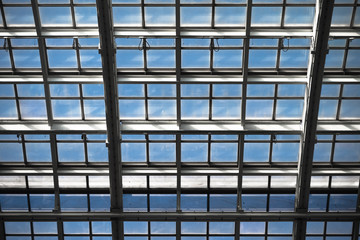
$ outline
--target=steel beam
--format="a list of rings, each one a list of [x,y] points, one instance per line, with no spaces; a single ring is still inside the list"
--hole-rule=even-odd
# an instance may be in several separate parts
[[[228,30],[212,29],[186,28],[181,28],[181,37],[196,38],[202,38],[206,37],[213,38],[243,38],[246,36],[245,29],[226,29]],[[250,37],[259,38],[272,38],[295,37],[300,38],[309,37],[309,38],[313,36],[313,32],[308,29],[282,29],[252,29],[250,33]],[[151,28],[147,27],[146,29],[137,28],[131,29],[126,29],[116,28],[114,34],[117,37],[151,37],[155,38],[159,37],[166,38],[176,37],[176,29],[163,30],[156,28]],[[40,31],[42,36],[51,38],[52,37],[70,38],[77,37],[99,37],[99,33],[98,29],[92,28],[65,28],[57,29],[45,28]],[[24,29],[18,28],[16,29],[6,29],[6,31],[0,31],[0,37],[37,37],[37,32],[32,29]],[[360,34],[359,31],[349,29],[348,31],[338,30],[333,30],[330,34],[331,37],[338,38],[347,38],[352,37],[359,38]]]
[[[177,125],[176,121],[158,121],[154,122],[136,121],[127,121],[122,123],[121,128],[122,134],[138,134],[147,133],[154,134],[158,133],[165,134],[185,133],[192,134],[236,134],[240,133],[249,134],[301,134],[301,124],[296,121],[289,122],[285,121],[273,121],[247,122],[245,126],[241,126],[239,121],[200,121],[196,122],[188,121],[182,121],[181,127]],[[107,126],[105,121],[83,121],[76,120],[72,121],[55,121],[50,127],[47,122],[13,121],[2,122],[0,126],[0,134],[15,134],[19,133],[30,134],[47,134],[51,133],[62,134],[102,134],[106,133]],[[317,124],[317,134],[360,134],[360,122],[356,121],[324,121]]]
[[[243,75],[225,75],[227,76],[219,75],[180,75],[181,83],[208,84],[243,84]],[[252,75],[247,77],[247,82],[253,84],[305,84],[308,82],[308,78],[304,75],[295,75],[291,76],[285,75],[279,75],[275,77],[270,75]],[[177,79],[177,78],[172,75],[123,75],[118,78],[118,83],[123,84],[135,84],[133,83],[144,84],[160,83],[175,84]],[[80,75],[56,76],[48,76],[48,81],[51,85],[53,83],[70,84],[88,84],[95,83],[102,84],[103,82],[102,77],[98,75],[87,75],[84,74]],[[44,83],[42,76],[16,75],[3,75],[0,80],[0,84],[29,84]],[[360,84],[360,77],[352,75],[325,75],[323,78],[323,83],[330,84]]]
[[[265,221],[293,221],[297,219],[320,221],[339,221],[340,219],[343,221],[350,221],[360,218],[360,213],[352,212],[324,212],[320,213],[312,212],[303,213],[293,212],[201,212],[137,212],[81,212],[83,213],[75,212],[71,213],[65,212],[56,213],[32,212],[1,212],[0,217],[7,221],[24,221],[28,220],[43,221],[55,221],[60,219],[66,221],[78,221],[101,220],[117,219],[125,221],[195,221]]]
[[[181,166],[181,176],[189,175],[190,176],[216,176],[236,176],[240,173],[238,167],[214,166],[211,167]],[[243,168],[242,175],[257,176],[296,176],[298,172],[297,167],[279,166],[260,167],[255,165],[244,165]],[[136,176],[159,175],[163,176],[166,175],[179,176],[178,171],[178,167],[174,166],[159,166],[155,167],[137,166],[128,166],[124,165],[122,169],[122,175],[138,175]],[[0,171],[0,176],[54,176],[53,168],[49,165],[48,167],[38,167],[8,166],[1,166]],[[63,176],[106,176],[109,174],[109,170],[108,166],[89,167],[59,166],[58,165],[57,174]],[[360,176],[360,165],[345,166],[341,167],[327,166],[313,168],[312,172],[312,176]]]
[[[249,51],[250,42],[251,22],[252,4],[252,0],[247,0],[246,10],[246,16],[245,35],[245,39],[243,40],[243,44],[242,65],[242,71],[243,79],[241,101],[241,123],[244,127],[245,123],[246,117],[246,101],[247,91],[248,73]]]
[[[299,157],[298,168],[299,171],[296,188],[295,207],[297,213],[308,212],[308,207],[313,157],[317,131],[318,113],[320,102],[320,97],[323,78],[326,55],[328,51],[327,47],[333,10],[334,0],[323,0],[321,1],[317,1],[317,14],[315,17],[314,28],[313,49],[311,49],[312,56],[310,56],[308,71],[309,82],[307,87],[308,91],[306,95],[309,98],[305,102],[303,124],[303,131]],[[302,219],[294,222],[293,235],[293,240],[305,240],[306,236],[306,222]]]
[[[117,76],[116,53],[115,39],[113,29],[112,6],[112,0],[96,0],[100,40],[100,51],[102,59],[102,63],[104,87],[106,118],[107,137],[108,141],[109,171],[111,203],[111,213],[121,213],[123,209],[122,179],[121,172],[122,172],[121,159],[120,131],[119,110],[117,86]],[[122,240],[124,235],[122,222],[115,218],[116,219],[112,219],[112,240]]]

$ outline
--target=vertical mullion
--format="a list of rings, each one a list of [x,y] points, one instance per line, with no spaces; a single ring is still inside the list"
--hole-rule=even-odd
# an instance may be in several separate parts
[[[11,40],[8,38],[4,38],[7,43],[9,54],[10,59],[11,67],[13,74],[16,70],[16,68],[13,54],[11,44]]]
[[[142,28],[144,29],[146,27],[145,18],[145,7],[144,0],[141,0],[141,18]]]
[[[70,5],[72,20],[72,26],[73,28],[77,28],[75,18],[74,5],[73,0],[70,0]]]
[[[144,88],[145,102],[145,120],[149,120],[149,111],[148,96],[148,84],[144,84]],[[143,53],[146,54],[146,51]]]
[[[176,89],[177,113],[177,125],[180,126],[181,124],[181,83],[180,85],[181,79],[181,38],[180,17],[180,0],[175,0],[176,6],[175,5],[176,9],[175,15],[176,19],[176,38],[175,42],[176,50]]]
[[[346,65],[347,59],[349,48],[349,46],[351,41],[348,37],[346,40],[346,43],[344,53],[342,65],[342,71],[345,72]]]
[[[336,140],[336,135],[333,135],[332,142],[331,150],[330,155],[330,160],[329,160],[331,165],[333,165],[333,161],[335,148]]]
[[[25,153],[27,153],[26,149],[25,142],[24,134],[22,134],[20,135],[21,139],[21,140],[23,155],[25,165],[27,165],[28,161],[27,158],[27,154]]]
[[[339,120],[340,116],[341,107],[342,103],[343,93],[344,84],[340,84],[340,90],[338,104],[336,116],[336,120]]]
[[[22,120],[20,108],[20,104],[17,88],[17,84],[13,84],[14,90],[15,99],[18,117],[18,120]]]
[[[276,111],[277,105],[278,89],[278,84],[275,84],[274,97],[273,107],[272,120],[275,120],[276,118]]]
[[[7,29],[7,24],[5,16],[4,8],[3,5],[2,0],[0,0],[0,10],[2,18],[3,28],[6,29]]]
[[[209,92],[210,96],[209,97],[209,119],[212,120],[213,110],[212,112],[213,106],[213,84],[209,84],[209,89],[210,87]]]
[[[273,147],[274,141],[276,141],[276,138],[274,134],[271,134],[270,137],[270,141],[269,145],[270,143],[269,150],[269,157],[268,159],[270,165],[272,163]]]
[[[82,84],[79,84],[79,90],[80,102],[81,116],[82,120],[85,120],[85,116],[84,103],[83,92],[82,88]]]
[[[176,210],[177,212],[181,212],[181,136],[180,134],[176,134],[176,158],[177,176],[177,205]],[[177,220],[177,225],[179,221],[180,223],[180,220]],[[177,237],[179,237],[178,235],[178,231],[177,233]]]
[[[45,39],[42,35],[41,26],[38,3],[36,0],[31,0],[32,7],[36,29],[38,40],[38,42],[40,57],[42,72],[42,78],[43,76],[45,94],[46,104],[48,123],[50,125],[52,125],[53,121],[52,109],[50,97],[50,89],[48,81],[48,74],[49,68],[47,55],[46,50],[46,46]]]
[[[252,0],[247,0],[247,6],[246,4],[247,9],[246,16],[245,35],[246,35],[243,41],[243,48],[242,65],[243,83],[242,88],[242,92],[241,113],[241,124],[245,126],[246,114],[246,104],[247,88],[248,68],[249,50],[251,23]]]
[[[352,240],[358,240],[359,238],[359,225],[360,221],[358,219],[354,221],[353,222],[353,229],[352,238],[353,236]],[[357,198],[356,211],[358,214],[360,211],[360,180],[359,178]]]
[[[208,146],[208,150],[207,148],[208,152],[207,152],[208,154],[208,158],[207,160],[208,166],[211,162],[211,134],[208,134],[208,138],[207,142]]]
[[[243,163],[244,139],[244,135],[242,134],[240,135],[238,135],[238,154],[237,159],[238,171],[237,178],[238,176],[237,193],[237,212],[241,212],[243,211],[242,206],[242,186],[243,168]]]
[[[86,134],[82,134],[82,136],[84,147],[84,152],[86,166],[89,162],[88,155],[88,149],[87,145],[88,141],[87,136]]]
[[[149,165],[150,161],[150,153],[149,144],[150,146],[149,142],[149,138],[148,134],[145,134],[146,148],[146,164]]]
[[[211,28],[214,29],[215,27],[215,0],[211,0]]]
[[[143,38],[142,41],[142,49],[143,53],[144,69],[145,73],[146,73],[148,69],[147,58],[147,42],[146,38]]]
[[[81,61],[80,56],[79,41],[77,37],[76,37],[72,40],[74,41],[74,45],[73,48],[75,48],[76,54],[77,63],[77,67],[79,74],[81,71]]]
[[[209,65],[210,69],[211,74],[213,71],[213,63],[214,47],[214,40],[212,37],[210,40],[210,45],[209,49],[210,53],[210,67]]]

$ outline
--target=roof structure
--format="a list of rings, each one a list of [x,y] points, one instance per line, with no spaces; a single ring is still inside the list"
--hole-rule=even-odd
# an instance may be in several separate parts
[[[0,0],[0,239],[9,240],[315,240],[359,240],[360,196],[360,2],[354,0]]]

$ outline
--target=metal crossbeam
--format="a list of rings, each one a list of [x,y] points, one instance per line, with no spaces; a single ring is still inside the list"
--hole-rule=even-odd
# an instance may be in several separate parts
[[[251,165],[243,165],[242,175],[259,176],[296,176],[298,172],[296,166],[291,167],[287,166],[257,166],[257,164]],[[236,176],[240,173],[238,167],[234,166],[220,166],[205,167],[187,166],[181,166],[181,175],[198,176],[216,176]],[[168,166],[163,166],[147,167],[145,163],[141,165],[135,166],[130,166],[123,164],[122,175],[135,175],[139,176],[156,175],[170,175],[174,176],[178,175],[178,169],[175,165],[170,167]],[[1,166],[0,174],[4,176],[34,176],[38,175],[43,176],[52,176],[54,173],[53,169],[50,165],[46,167],[42,166],[37,167],[33,166]],[[81,176],[85,175],[90,176],[107,176],[109,173],[109,169],[107,165],[101,165],[96,167],[82,166],[67,166],[59,165],[57,171],[57,175],[68,176]],[[360,164],[338,167],[329,164],[328,166],[316,166],[312,171],[312,176],[360,176]],[[212,165],[216,165],[214,162]]]
[[[0,218],[5,218],[8,220],[19,220],[52,221],[60,219],[66,221],[80,221],[116,219],[130,221],[195,221],[258,221],[292,221],[298,219],[318,221],[335,221],[340,219],[344,221],[351,221],[360,218],[360,213],[342,212],[324,212],[320,213],[310,212],[305,213],[289,212],[244,212],[240,213],[236,212],[206,212],[202,213],[198,212],[191,212],[187,213],[183,212],[112,212],[109,213],[101,212],[64,213],[66,212],[58,213],[28,212],[15,213],[5,212],[0,212]]]
[[[121,128],[122,134],[141,134],[145,133],[154,134],[158,133],[165,134],[187,133],[190,134],[236,134],[240,133],[249,134],[301,134],[301,124],[295,121],[291,122],[281,121],[247,122],[245,126],[241,126],[239,122],[235,121],[202,121],[200,122],[182,121],[181,127],[177,125],[176,121],[156,121],[152,122],[136,121],[127,121],[122,123]],[[51,133],[62,134],[102,134],[106,133],[107,126],[105,121],[56,121],[50,126],[45,122],[34,122],[11,121],[0,124],[0,134],[15,134],[19,133],[30,134],[47,134]],[[318,123],[317,130],[317,134],[356,134],[360,133],[360,123],[356,121],[327,121]]]
[[[303,121],[303,131],[299,157],[298,168],[299,171],[296,188],[295,211],[299,213],[308,211],[308,206],[310,190],[310,186],[312,167],[317,130],[318,115],[322,83],[324,71],[326,55],[328,51],[327,47],[334,4],[334,0],[325,0],[321,1],[318,1],[318,14],[315,18],[314,29],[314,34],[312,54],[309,61],[308,75],[309,79],[307,96],[309,97],[305,103],[305,109]],[[305,240],[306,236],[306,222],[302,219],[294,222],[293,235],[293,240]]]

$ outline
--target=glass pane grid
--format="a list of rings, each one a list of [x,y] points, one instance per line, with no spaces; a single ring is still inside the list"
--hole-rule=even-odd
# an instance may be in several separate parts
[[[113,17],[117,79],[114,98],[119,106],[113,113],[119,118],[121,132],[116,133],[107,128],[109,84],[98,79],[103,75],[102,37],[96,0],[2,0],[0,7],[0,81],[0,212],[5,215],[0,222],[0,229],[4,228],[4,240],[54,240],[61,236],[66,240],[110,240],[114,223],[119,224],[110,214],[122,214],[124,240],[156,240],[181,238],[185,240],[259,240],[292,239],[298,211],[296,201],[300,160],[303,155],[304,125],[310,83],[307,78],[313,56],[313,25],[317,17],[315,0],[253,0],[251,4],[243,0],[133,0],[111,0]],[[316,136],[313,155],[308,207],[304,214],[340,214],[336,219],[307,219],[306,239],[358,239],[358,221],[354,217],[342,222],[341,214],[358,214],[359,178],[357,174],[360,159],[358,130],[360,91],[358,79],[360,49],[359,38],[353,36],[360,24],[359,2],[351,0],[335,0],[319,108],[318,123],[323,129]],[[110,182],[114,174],[112,154],[115,150],[107,140],[106,131],[118,138],[121,170],[116,181],[121,185],[120,201],[123,205],[121,209],[111,207]],[[244,213],[249,215],[262,213],[262,220],[215,220],[210,216]],[[209,219],[182,220],[163,219],[163,214],[189,214],[209,214]],[[40,214],[49,214],[50,218],[41,221],[35,217]],[[280,216],[278,221],[268,220],[269,213]],[[149,215],[149,221],[140,221],[142,212]],[[160,221],[151,221],[151,214],[158,214]],[[286,221],[280,219],[287,214],[293,217]],[[20,215],[34,214],[34,218],[24,218]],[[57,221],[50,215],[63,214]],[[16,218],[7,218],[5,214],[17,214]],[[75,220],[68,218],[72,214],[77,216]]]

